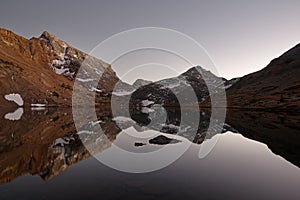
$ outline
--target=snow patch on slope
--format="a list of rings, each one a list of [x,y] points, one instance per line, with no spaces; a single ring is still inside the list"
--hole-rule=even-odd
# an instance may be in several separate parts
[[[95,87],[93,87],[89,90],[92,92],[97,92],[101,93],[103,91]]]
[[[61,53],[57,56],[60,58],[52,60],[51,66],[53,70],[56,74],[63,75],[70,77],[71,77],[76,73],[72,72],[72,74],[69,69],[70,68],[65,68],[65,66],[70,64],[70,60],[68,59],[68,55],[66,54],[67,46],[64,42],[63,44],[63,49],[64,47],[63,53]]]
[[[81,82],[90,82],[95,80],[91,78],[81,79],[83,78],[81,78],[77,78],[75,79]]]
[[[116,91],[112,92],[112,95],[119,96],[123,96],[132,94],[135,90],[129,91],[122,90],[120,91]]]
[[[9,94],[4,96],[6,100],[15,102],[17,105],[22,106],[23,106],[24,102],[20,94],[12,93],[13,94]]]
[[[122,123],[123,122],[134,122],[132,119],[124,116],[119,116],[115,117],[111,120]]]

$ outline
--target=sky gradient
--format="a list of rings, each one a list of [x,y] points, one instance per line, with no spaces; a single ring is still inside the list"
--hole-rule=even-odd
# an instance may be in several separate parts
[[[0,10],[0,27],[9,29],[25,37],[39,36],[44,30],[48,31],[72,45],[86,52],[90,51],[100,42],[117,33],[134,28],[149,26],[169,28],[182,32],[193,38],[204,47],[215,64],[220,76],[231,78],[245,75],[263,68],[272,60],[300,42],[300,1],[257,0],[251,1],[242,0],[218,1],[183,1],[173,0],[167,1],[123,0],[99,1],[80,1],[76,0],[70,1],[44,1],[30,0],[26,1],[2,0]]]

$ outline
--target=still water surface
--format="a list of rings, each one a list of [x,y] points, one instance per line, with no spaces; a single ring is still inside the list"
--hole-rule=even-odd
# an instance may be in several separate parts
[[[127,157],[115,157],[120,149],[148,156],[147,152],[153,152],[163,149],[169,152],[175,152],[179,149],[188,146],[182,156],[169,165],[159,170],[147,173],[126,173],[113,169],[98,161],[88,152],[80,139],[85,138],[87,142],[90,138],[87,132],[77,133],[73,123],[71,110],[24,110],[20,118],[12,116],[13,112],[1,113],[0,142],[0,199],[147,199],[278,199],[300,199],[299,187],[300,183],[300,118],[297,114],[236,111],[229,111],[226,120],[226,129],[208,139],[203,139],[197,135],[190,135],[192,127],[187,126],[168,120],[169,124],[162,129],[154,126],[147,129],[143,129],[144,116],[133,116],[133,120],[113,117],[109,111],[99,110],[98,116],[99,121],[82,127],[89,128],[96,123],[100,124],[108,140],[101,141],[96,149],[95,154],[113,162],[134,166],[134,162],[129,162]],[[203,158],[199,158],[200,148],[214,139],[217,138],[217,142],[210,152]],[[202,116],[203,123],[198,128],[197,132],[205,134],[207,117]],[[147,168],[152,162],[146,161],[141,166]],[[162,135],[161,140],[150,140]],[[77,136],[85,133],[87,137]],[[176,119],[175,115],[168,118]],[[172,156],[171,153],[163,156]],[[173,138],[177,140],[167,140]]]

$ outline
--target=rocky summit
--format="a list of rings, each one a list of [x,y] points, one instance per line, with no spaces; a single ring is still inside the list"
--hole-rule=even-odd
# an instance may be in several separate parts
[[[81,65],[85,59],[89,58],[89,71],[82,71],[79,73],[92,74],[100,72],[104,74],[101,79],[98,86],[105,95],[98,94],[99,98],[105,96],[111,92],[115,83],[119,80],[114,71],[112,70],[110,65],[96,58],[91,57],[51,34],[45,31],[38,37],[27,39],[16,34],[8,30],[0,29],[0,83],[1,87],[0,96],[0,105],[4,107],[7,106],[16,106],[15,99],[8,100],[6,95],[18,95],[22,100],[24,106],[40,105],[51,106],[71,106],[72,91],[75,78]],[[82,82],[83,87],[81,88],[83,93],[91,88],[87,88],[86,83],[91,79],[84,79],[85,74],[81,74],[83,78],[78,80]],[[93,88],[98,92],[97,88]]]

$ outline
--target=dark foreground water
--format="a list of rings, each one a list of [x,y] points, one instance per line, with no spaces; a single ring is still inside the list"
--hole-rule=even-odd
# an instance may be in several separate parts
[[[300,130],[300,118],[297,114],[236,111],[228,111],[223,130],[213,134],[208,133],[209,114],[201,112],[201,122],[196,126],[187,122],[178,123],[177,110],[170,112],[166,124],[147,125],[150,111],[133,115],[131,119],[121,116],[113,116],[108,110],[99,110],[97,114],[98,121],[92,121],[87,124],[81,124],[80,130],[76,131],[72,116],[72,110],[36,110],[27,109],[15,112],[6,112],[1,114],[0,141],[0,199],[132,199],[300,199]],[[105,138],[94,133],[96,125],[101,125]],[[187,150],[177,159],[171,159],[179,149]],[[143,170],[153,172],[143,173],[125,173],[112,168],[136,172]],[[157,163],[165,160],[172,160],[171,164]],[[87,148],[99,159],[105,163],[100,162],[90,154]],[[152,171],[154,167],[164,168]],[[120,149],[124,150],[125,154],[120,154]],[[84,117],[89,117],[82,111]]]

